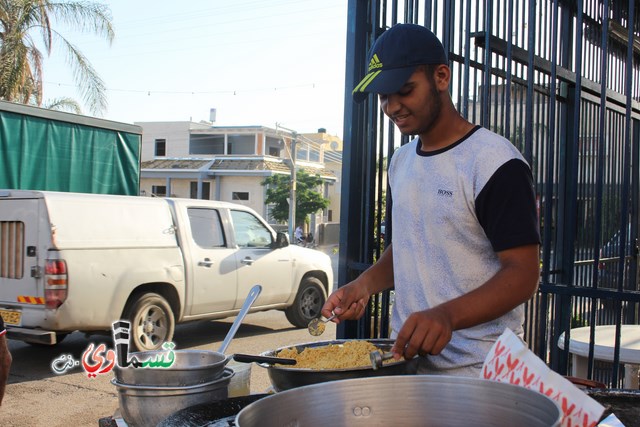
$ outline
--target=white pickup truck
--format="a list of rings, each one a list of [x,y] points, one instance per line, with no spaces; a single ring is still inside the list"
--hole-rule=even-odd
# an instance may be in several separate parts
[[[220,319],[237,314],[252,285],[262,284],[262,291],[251,312],[275,309],[284,310],[289,321],[296,327],[306,327],[309,321],[318,316],[333,283],[333,274],[330,258],[320,251],[289,245],[287,234],[275,232],[255,211],[241,205],[215,201],[16,190],[0,190],[0,312],[7,326],[8,337],[33,343],[54,345],[73,331],[96,333],[109,331],[114,321],[124,319],[131,321],[131,345],[139,350],[158,350],[165,341],[172,341],[176,324],[201,319]]]

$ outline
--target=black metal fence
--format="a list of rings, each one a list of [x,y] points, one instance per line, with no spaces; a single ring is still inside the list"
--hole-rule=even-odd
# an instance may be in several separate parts
[[[408,22],[424,25],[438,34],[448,52],[453,75],[451,94],[462,116],[507,137],[519,148],[532,167],[537,189],[542,246],[541,251],[542,269],[539,292],[527,307],[526,339],[533,351],[559,373],[570,374],[570,358],[567,350],[571,327],[639,323],[640,295],[637,276],[638,198],[640,191],[640,1],[527,1],[523,0],[403,1],[349,0],[341,227],[338,284],[345,284],[373,263],[394,233],[388,217],[391,202],[386,203],[386,165],[391,152],[409,139],[399,134],[384,116],[373,95],[363,104],[353,104],[350,92],[365,71],[366,54],[376,37],[395,23]],[[337,330],[340,337],[389,336],[389,309],[394,296],[389,291],[375,297],[364,320],[344,324]],[[588,377],[617,388],[622,386],[618,337],[613,363],[595,363],[591,345]],[[383,221],[386,227],[383,240],[380,231]],[[558,345],[562,332],[565,340]]]

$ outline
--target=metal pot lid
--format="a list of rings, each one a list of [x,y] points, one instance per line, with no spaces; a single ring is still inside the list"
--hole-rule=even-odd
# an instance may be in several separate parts
[[[348,379],[309,385],[276,393],[249,405],[241,410],[236,419],[236,424],[245,427],[280,427],[286,425],[367,426],[376,425],[425,425],[425,420],[437,420],[434,425],[466,426],[470,425],[485,426],[507,425],[537,427],[559,427],[561,423],[561,411],[558,404],[543,394],[519,386],[472,377],[458,377],[439,375],[403,375]]]

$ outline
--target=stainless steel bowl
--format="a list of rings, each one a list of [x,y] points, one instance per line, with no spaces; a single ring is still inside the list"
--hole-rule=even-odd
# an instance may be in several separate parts
[[[174,360],[170,367],[164,368],[138,368],[130,367],[122,368],[116,365],[113,370],[116,381],[121,384],[141,386],[186,386],[207,383],[211,382],[222,377],[226,364],[230,359],[222,353],[202,350],[174,350]],[[150,360],[166,356],[166,352],[162,351],[132,352],[129,357],[136,357],[139,361]]]
[[[236,425],[240,427],[321,426],[341,427],[378,426],[443,426],[451,427],[464,426],[485,427],[504,426],[537,427],[560,426],[562,413],[555,402],[542,394],[519,386],[476,378],[423,375],[411,375],[352,379],[316,384],[285,391],[271,395],[250,404],[240,411],[236,418]]]
[[[225,369],[221,377],[210,382],[185,386],[143,386],[119,383],[115,378],[111,380],[118,392],[119,407],[123,418],[129,427],[139,427],[154,426],[175,412],[194,405],[228,399],[228,385],[234,373],[229,369]]]

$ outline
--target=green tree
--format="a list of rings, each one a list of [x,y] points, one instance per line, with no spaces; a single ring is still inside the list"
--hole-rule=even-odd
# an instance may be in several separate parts
[[[323,184],[323,180],[318,176],[312,176],[300,169],[296,174],[296,214],[295,223],[299,224],[306,221],[309,214],[312,214],[329,206],[329,200],[325,198],[316,190]],[[265,179],[261,184],[267,187],[265,203],[274,205],[271,211],[272,219],[279,222],[284,222],[288,221],[289,215],[289,204],[287,200],[290,196],[291,180],[289,175],[274,175]]]
[[[54,43],[61,47],[72,70],[73,76],[84,101],[94,115],[102,115],[106,109],[107,103],[104,83],[90,63],[78,48],[52,26],[52,22],[64,24],[77,31],[94,33],[105,38],[110,44],[114,37],[111,15],[108,6],[91,2],[79,1],[68,1],[52,2],[48,0],[0,0],[0,99],[21,103],[43,106],[43,55],[51,56]],[[41,38],[44,54],[35,42],[35,35]]]

